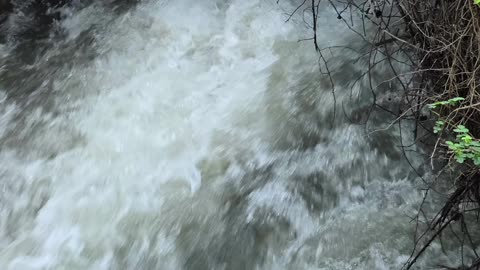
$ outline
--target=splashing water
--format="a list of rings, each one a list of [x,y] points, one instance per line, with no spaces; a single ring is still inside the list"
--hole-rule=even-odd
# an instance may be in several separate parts
[[[342,111],[342,104],[355,115],[362,115],[369,103],[369,93],[362,84],[354,85],[355,78],[364,72],[365,65],[354,61],[356,53],[344,51],[330,52],[329,61],[336,70],[335,98],[327,79],[318,72],[318,56],[309,41],[297,42],[311,34],[299,15],[284,23],[296,4],[262,0],[202,1],[145,1],[120,13],[96,2],[76,10],[67,8],[59,9],[64,18],[53,27],[60,33],[32,52],[10,40],[0,47],[2,82],[0,86],[0,264],[4,270],[77,269],[196,269],[399,269],[408,257],[412,244],[412,225],[408,222],[421,197],[415,186],[415,176],[395,145],[398,135],[394,128],[367,136],[364,126],[351,123]],[[326,9],[319,18],[319,41],[322,45],[347,44],[360,50],[364,45]]]

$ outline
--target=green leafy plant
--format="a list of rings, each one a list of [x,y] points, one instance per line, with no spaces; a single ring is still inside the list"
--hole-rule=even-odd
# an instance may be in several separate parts
[[[446,101],[438,101],[431,104],[429,104],[429,108],[433,109],[437,108],[441,106],[450,105],[457,105],[457,103],[464,100],[464,98],[462,97],[457,97],[450,99]]]
[[[436,121],[433,131],[436,134],[440,132],[442,129],[443,131],[444,125],[445,127],[445,122],[441,120],[437,120],[439,121]]]
[[[474,0],[474,3],[478,5],[480,5],[480,0]]]
[[[459,163],[463,163],[468,160],[470,160],[476,165],[480,166],[480,140],[476,139],[470,134],[469,129],[462,125],[458,125],[452,130],[456,135],[455,140],[451,141],[445,141],[450,151],[454,154],[455,160]],[[434,109],[443,106],[454,106],[465,99],[461,97],[456,97],[445,101],[438,101],[429,105],[429,108]],[[444,129],[446,124],[444,120],[441,119],[436,121],[432,131],[437,134]]]
[[[462,125],[458,125],[453,131],[457,134],[455,141],[446,141],[447,146],[454,154],[455,158],[458,163],[463,163],[467,160],[471,160],[476,165],[480,165],[480,142],[478,139],[474,139],[471,135],[466,127]]]

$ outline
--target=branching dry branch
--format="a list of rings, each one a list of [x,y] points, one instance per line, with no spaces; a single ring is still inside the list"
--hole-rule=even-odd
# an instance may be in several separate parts
[[[424,113],[426,104],[458,97],[466,98],[458,107],[443,107],[437,113],[443,117],[449,129],[463,123],[475,137],[480,139],[480,8],[471,1],[461,0],[325,0],[333,7],[338,19],[370,46],[368,54],[368,68],[352,85],[364,78],[368,79],[373,102],[368,112],[367,123],[374,108],[384,109],[378,102],[378,87],[395,82],[401,93],[403,110],[397,112],[385,111],[395,114],[396,119],[386,127],[390,128],[396,122],[401,133],[401,121],[414,119],[418,127],[429,130],[436,116],[425,119]],[[413,253],[405,265],[405,269],[411,269],[433,241],[441,240],[442,231],[456,223],[463,233],[460,239],[462,254],[462,266],[454,267],[441,266],[446,269],[480,269],[480,260],[478,256],[465,267],[463,257],[463,246],[467,244],[477,255],[475,243],[470,232],[477,223],[466,222],[468,216],[475,215],[480,217],[480,168],[471,164],[460,167],[461,175],[452,179],[450,187],[442,192],[446,199],[439,212],[432,218],[428,219],[423,207],[427,195],[439,191],[435,187],[436,179],[428,181],[419,174],[426,185],[425,197],[416,216],[416,228]],[[444,175],[459,170],[444,143],[451,135],[447,132],[442,132],[431,150],[431,166],[434,171],[434,161],[445,163],[437,174]],[[309,7],[312,17],[311,25],[314,37],[304,40],[312,40],[326,71],[322,73],[329,76],[332,86],[332,92],[335,98],[335,90],[327,60],[322,53],[326,48],[320,48],[317,39],[317,25],[319,1],[312,0]],[[393,75],[389,80],[376,84],[372,81],[374,66],[386,61]],[[358,27],[354,25],[353,13],[361,16],[362,32],[357,31]],[[308,1],[304,1],[294,11],[288,19],[305,5]],[[401,140],[400,144],[407,162],[406,147]],[[366,30],[369,26],[376,28],[374,35]],[[419,233],[421,222],[424,231]],[[408,67],[400,70],[399,66]]]

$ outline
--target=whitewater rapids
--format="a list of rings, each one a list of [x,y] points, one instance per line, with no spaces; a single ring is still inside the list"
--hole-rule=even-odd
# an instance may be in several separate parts
[[[298,41],[311,37],[311,30],[302,19],[307,14],[300,12],[285,22],[298,3],[294,1],[257,0],[163,1],[142,1],[120,11],[95,2],[81,8],[63,7],[59,11],[62,17],[51,30],[52,35],[32,48],[19,46],[14,38],[4,40],[0,47],[0,270],[137,270],[170,269],[200,270],[215,269],[400,269],[411,253],[414,224],[409,222],[422,197],[417,185],[417,178],[398,147],[398,129],[394,127],[370,134],[361,123],[372,99],[365,81],[353,83],[365,70],[365,62],[355,60],[359,55],[351,50],[333,50],[327,53],[336,82],[334,93],[328,79],[320,74],[318,56],[311,41]],[[366,46],[325,6],[319,21],[318,38],[321,46],[346,45],[361,52]],[[437,246],[421,259],[449,260]],[[13,14],[8,22],[12,33],[18,32],[22,14]],[[371,123],[389,123],[390,119],[377,113]]]

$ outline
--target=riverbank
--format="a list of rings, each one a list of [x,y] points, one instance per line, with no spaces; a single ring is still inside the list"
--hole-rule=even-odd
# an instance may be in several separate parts
[[[416,256],[420,256],[423,251],[451,225],[461,227],[463,233],[460,237],[469,247],[476,248],[479,242],[478,238],[474,233],[478,231],[477,217],[480,213],[480,140],[480,72],[480,7],[472,1],[432,1],[410,0],[406,1],[398,1],[398,6],[402,13],[408,35],[406,42],[417,60],[414,77],[415,83],[408,94],[418,96],[419,107],[414,107],[413,111],[422,111],[425,106],[432,112],[429,124],[435,121],[432,131],[438,135],[430,157],[441,165],[433,168],[441,178],[447,176],[450,182],[442,191],[447,198],[440,210],[431,221],[429,227],[434,233],[428,236],[429,240],[419,249]],[[479,269],[480,259],[475,252],[475,257],[466,259],[465,264],[458,267],[458,269]],[[413,265],[415,257],[408,264]]]
[[[372,67],[382,61],[388,61],[395,76],[382,83],[387,84],[395,82],[400,92],[402,108],[394,112],[397,118],[392,125],[411,120],[416,122],[416,140],[429,153],[426,165],[434,174],[430,179],[421,176],[425,183],[425,199],[432,195],[439,198],[436,209],[421,218],[421,213],[425,210],[422,204],[414,221],[424,224],[424,228],[416,232],[414,252],[405,265],[406,270],[412,268],[419,257],[435,242],[441,241],[447,230],[458,230],[461,244],[475,251],[479,243],[477,218],[480,214],[480,82],[480,6],[472,1],[455,0],[449,1],[399,0],[391,2],[382,1],[368,1],[359,6],[357,3],[339,4],[336,9],[338,18],[349,24],[348,18],[352,9],[361,14],[363,23],[377,27],[377,31],[375,35],[367,39],[371,47],[370,60]],[[462,252],[462,265],[444,267],[450,269],[479,269],[480,257],[474,251],[474,256],[464,256]],[[408,73],[398,69],[398,64],[408,66]],[[397,51],[401,54],[401,58],[394,56]],[[375,95],[376,87],[369,90]],[[378,60],[377,55],[383,55],[382,60]],[[401,141],[400,146],[405,151],[404,145]]]

